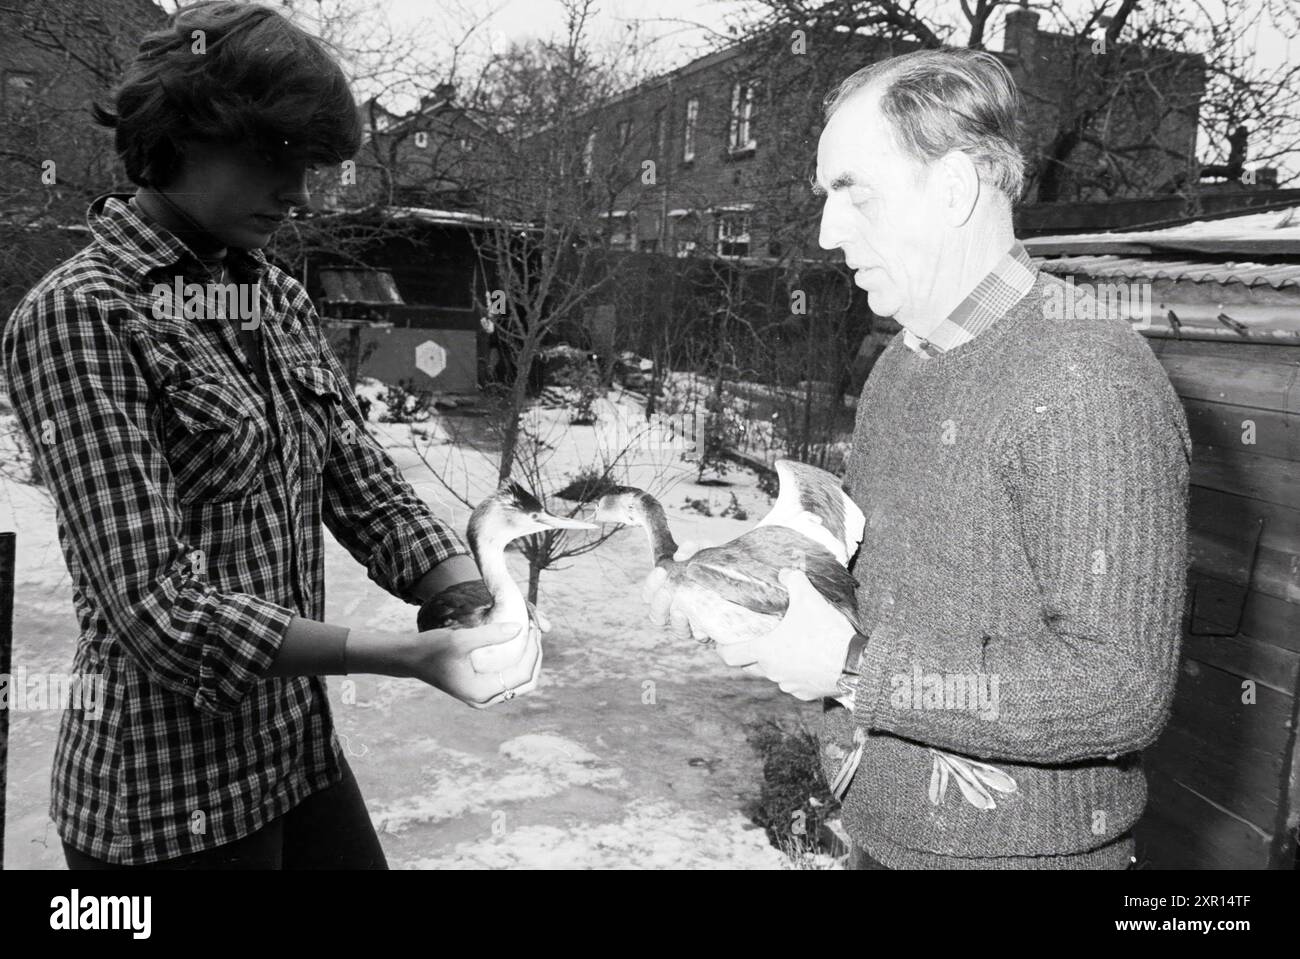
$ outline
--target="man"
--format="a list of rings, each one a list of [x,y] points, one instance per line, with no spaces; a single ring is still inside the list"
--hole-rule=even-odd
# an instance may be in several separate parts
[[[50,810],[71,868],[385,868],[384,855],[334,730],[323,676],[362,672],[418,678],[473,706],[488,705],[535,687],[542,655],[533,629],[522,646],[503,646],[523,625],[396,632],[325,623],[322,522],[384,589],[416,606],[479,572],[457,535],[431,513],[373,438],[304,289],[260,252],[290,209],[308,203],[307,171],[351,156],[361,139],[356,107],[345,77],[320,44],[270,8],[231,2],[187,6],[143,42],[102,122],[114,128],[118,150],[137,193],[96,199],[88,216],[92,244],[46,276],[21,302],[3,331],[0,353],[17,415],[52,495],[81,625],[73,672],[105,678],[103,715],[64,712],[56,750]],[[207,292],[238,289],[237,298],[169,297],[177,283]],[[234,301],[258,307],[250,318],[227,313]]]
[[[1016,142],[1017,92],[1005,66],[986,52],[920,51],[875,64],[849,77],[827,100],[827,121],[818,147],[817,188],[826,195],[819,243],[841,251],[875,313],[895,317],[904,328],[878,359],[861,397],[845,488],[869,519],[854,569],[866,635],[860,636],[795,572],[788,573],[791,608],[773,634],[748,643],[712,636],[724,661],[774,681],[799,699],[825,698],[821,753],[828,780],[844,788],[843,817],[858,868],[1127,868],[1134,857],[1131,830],[1147,800],[1139,752],[1156,738],[1167,717],[1176,677],[1184,587],[1185,519],[1190,444],[1180,403],[1148,346],[1122,319],[1059,309],[1065,285],[1036,269],[1012,233],[1012,204],[1022,190],[1023,164]],[[657,572],[647,582],[652,618],[692,630]]]

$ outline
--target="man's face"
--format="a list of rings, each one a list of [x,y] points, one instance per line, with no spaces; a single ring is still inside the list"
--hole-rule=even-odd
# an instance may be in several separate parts
[[[246,249],[264,247],[293,207],[306,205],[311,197],[305,180],[310,167],[305,161],[275,159],[249,146],[214,143],[188,142],[180,174],[163,191],[211,234],[229,246]]]
[[[826,193],[819,238],[822,249],[842,249],[847,264],[855,271],[854,283],[868,292],[871,309],[879,315],[926,321],[941,269],[941,251],[948,226],[939,201],[939,191],[926,170],[896,148],[884,117],[878,112],[878,94],[868,89],[854,94],[838,108],[820,137],[817,171],[818,192]]]

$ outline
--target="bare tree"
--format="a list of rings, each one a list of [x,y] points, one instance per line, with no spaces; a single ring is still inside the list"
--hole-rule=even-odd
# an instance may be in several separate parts
[[[559,40],[516,45],[489,65],[478,112],[490,120],[498,148],[477,204],[490,225],[475,237],[488,295],[484,308],[507,355],[509,372],[500,394],[502,445],[499,475],[502,482],[511,474],[534,361],[548,336],[561,325],[577,321],[617,279],[606,255],[612,237],[615,199],[639,172],[630,161],[633,155],[631,131],[611,149],[598,151],[592,137],[594,112],[628,82],[636,50],[593,52],[586,35],[594,9],[593,0],[564,0],[566,30]]]

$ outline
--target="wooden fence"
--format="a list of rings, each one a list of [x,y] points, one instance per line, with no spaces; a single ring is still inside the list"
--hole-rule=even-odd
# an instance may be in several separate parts
[[[1300,786],[1296,733],[1300,695],[1300,383],[1300,346],[1151,338],[1150,342],[1184,404],[1194,445],[1190,489],[1188,594],[1181,672],[1170,724],[1145,758],[1150,794],[1148,810],[1138,829],[1139,861],[1152,868],[1295,868]]]

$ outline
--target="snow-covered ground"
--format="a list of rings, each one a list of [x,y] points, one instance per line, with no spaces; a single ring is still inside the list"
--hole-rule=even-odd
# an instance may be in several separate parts
[[[391,864],[398,868],[469,867],[597,867],[780,868],[788,862],[742,812],[759,791],[760,763],[745,739],[748,724],[768,717],[814,724],[820,707],[799,704],[770,684],[743,676],[694,643],[682,644],[647,622],[639,585],[651,566],[643,532],[628,528],[561,570],[543,573],[539,603],[552,622],[538,691],[485,711],[473,711],[417,681],[355,676],[355,695],[343,696],[341,679],[329,681],[336,722]],[[669,430],[647,435],[634,403],[600,401],[596,427],[565,427],[567,411],[535,410],[530,428],[550,445],[542,455],[550,489],[631,445],[614,474],[621,481],[660,493],[679,541],[722,542],[742,533],[771,506],[752,473],[732,469],[726,486],[697,485],[678,438]],[[14,666],[59,672],[69,668],[77,631],[68,576],[56,535],[53,505],[43,490],[0,476],[0,528],[18,531]],[[463,530],[468,513],[432,472],[476,503],[495,483],[495,461],[479,429],[480,454],[464,442],[475,421],[459,416],[408,426],[371,422],[372,430],[435,512]],[[11,714],[5,867],[63,868],[61,848],[47,813],[50,771],[59,714],[49,711]],[[415,609],[374,586],[345,550],[326,536],[327,621],[386,629],[414,629]],[[746,521],[718,517],[733,494],[750,516]],[[381,385],[369,380],[358,390],[376,399],[370,419],[379,420]],[[683,508],[687,498],[710,502],[714,517]],[[0,445],[14,419],[0,406]],[[527,581],[524,561],[510,554],[519,582]]]

